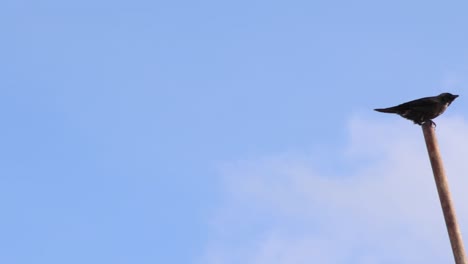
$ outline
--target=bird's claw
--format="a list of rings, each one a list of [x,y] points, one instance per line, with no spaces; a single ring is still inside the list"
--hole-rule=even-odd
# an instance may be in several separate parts
[[[431,120],[429,120],[425,122],[422,124],[426,124],[424,123],[429,122],[431,126],[435,128],[437,126],[435,122]]]

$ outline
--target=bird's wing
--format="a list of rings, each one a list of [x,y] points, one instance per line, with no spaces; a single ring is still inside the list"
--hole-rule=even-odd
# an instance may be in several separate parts
[[[422,98],[411,101],[401,104],[396,107],[403,111],[408,110],[421,111],[425,111],[429,108],[430,109],[437,106],[439,102],[437,97],[424,97],[426,98]]]
[[[401,116],[414,122],[418,124],[421,124],[429,118],[434,118],[430,116],[433,116],[432,112],[439,107],[440,102],[439,102],[437,97],[427,97],[423,98],[404,103],[395,107],[399,110],[398,112]]]

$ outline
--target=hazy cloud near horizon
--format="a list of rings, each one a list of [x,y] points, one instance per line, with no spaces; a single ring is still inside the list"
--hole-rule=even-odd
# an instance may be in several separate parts
[[[226,195],[222,206],[213,218],[213,230],[210,244],[206,248],[201,262],[225,264],[232,263],[262,264],[319,263],[327,264],[342,263],[451,263],[453,259],[437,194],[420,126],[413,126],[405,120],[398,120],[385,123],[355,117],[348,124],[349,135],[347,145],[337,153],[332,166],[343,166],[349,169],[333,175],[316,168],[315,161],[321,159],[320,154],[300,155],[283,154],[227,163],[220,172],[225,180]],[[436,129],[462,231],[468,230],[468,210],[464,204],[468,199],[468,180],[464,173],[468,168],[468,163],[464,161],[468,155],[468,121],[457,117],[436,119],[438,125]],[[319,148],[311,153],[321,153]]]

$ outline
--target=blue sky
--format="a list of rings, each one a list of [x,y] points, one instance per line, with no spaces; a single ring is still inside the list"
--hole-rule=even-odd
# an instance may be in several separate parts
[[[415,263],[422,260],[397,248],[393,257],[384,250],[399,242],[394,230],[416,232],[407,242],[435,241],[430,255],[423,247],[419,253],[427,253],[425,262],[451,259],[443,224],[430,176],[426,190],[400,189],[388,173],[390,168],[402,168],[399,175],[412,166],[407,161],[417,157],[422,167],[414,173],[428,173],[428,167],[419,127],[393,116],[374,113],[372,109],[447,91],[461,95],[441,119],[438,129],[447,143],[447,166],[452,163],[454,175],[465,170],[452,153],[464,154],[454,139],[467,143],[462,133],[449,130],[467,131],[465,92],[468,68],[467,4],[461,1],[387,1],[155,1],[50,1],[5,0],[0,5],[0,56],[0,116],[3,124],[0,133],[0,209],[0,263],[310,263],[320,258],[323,263],[397,263]],[[362,207],[344,202],[350,197],[329,197],[334,191],[356,197],[356,188],[371,208],[377,208],[375,200],[396,209],[397,220],[393,221],[384,213],[362,214],[362,220],[380,222],[385,215],[384,228],[369,229],[358,217]],[[391,199],[402,197],[431,197],[429,209],[414,213],[420,205]],[[425,230],[442,230],[417,233],[419,219],[436,218]],[[354,218],[347,226],[329,219]],[[412,153],[412,147],[416,148],[414,156],[397,157],[394,152]],[[344,254],[328,259],[322,258],[325,252]],[[460,215],[468,226],[468,212],[462,208]],[[389,235],[388,244],[374,241],[383,238],[377,235]],[[311,217],[306,210],[320,212]],[[339,227],[351,232],[336,233]],[[368,240],[354,244],[362,236]],[[464,198],[461,190],[455,197]]]

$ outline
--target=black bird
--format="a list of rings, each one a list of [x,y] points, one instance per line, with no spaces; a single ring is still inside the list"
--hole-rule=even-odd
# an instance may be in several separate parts
[[[459,96],[448,93],[443,93],[437,96],[421,98],[416,100],[411,101],[392,107],[380,109],[373,109],[376,111],[386,113],[394,113],[399,115],[407,119],[412,120],[416,124],[421,125],[426,122],[430,122],[435,125],[435,123],[431,120],[444,113],[447,107]]]

